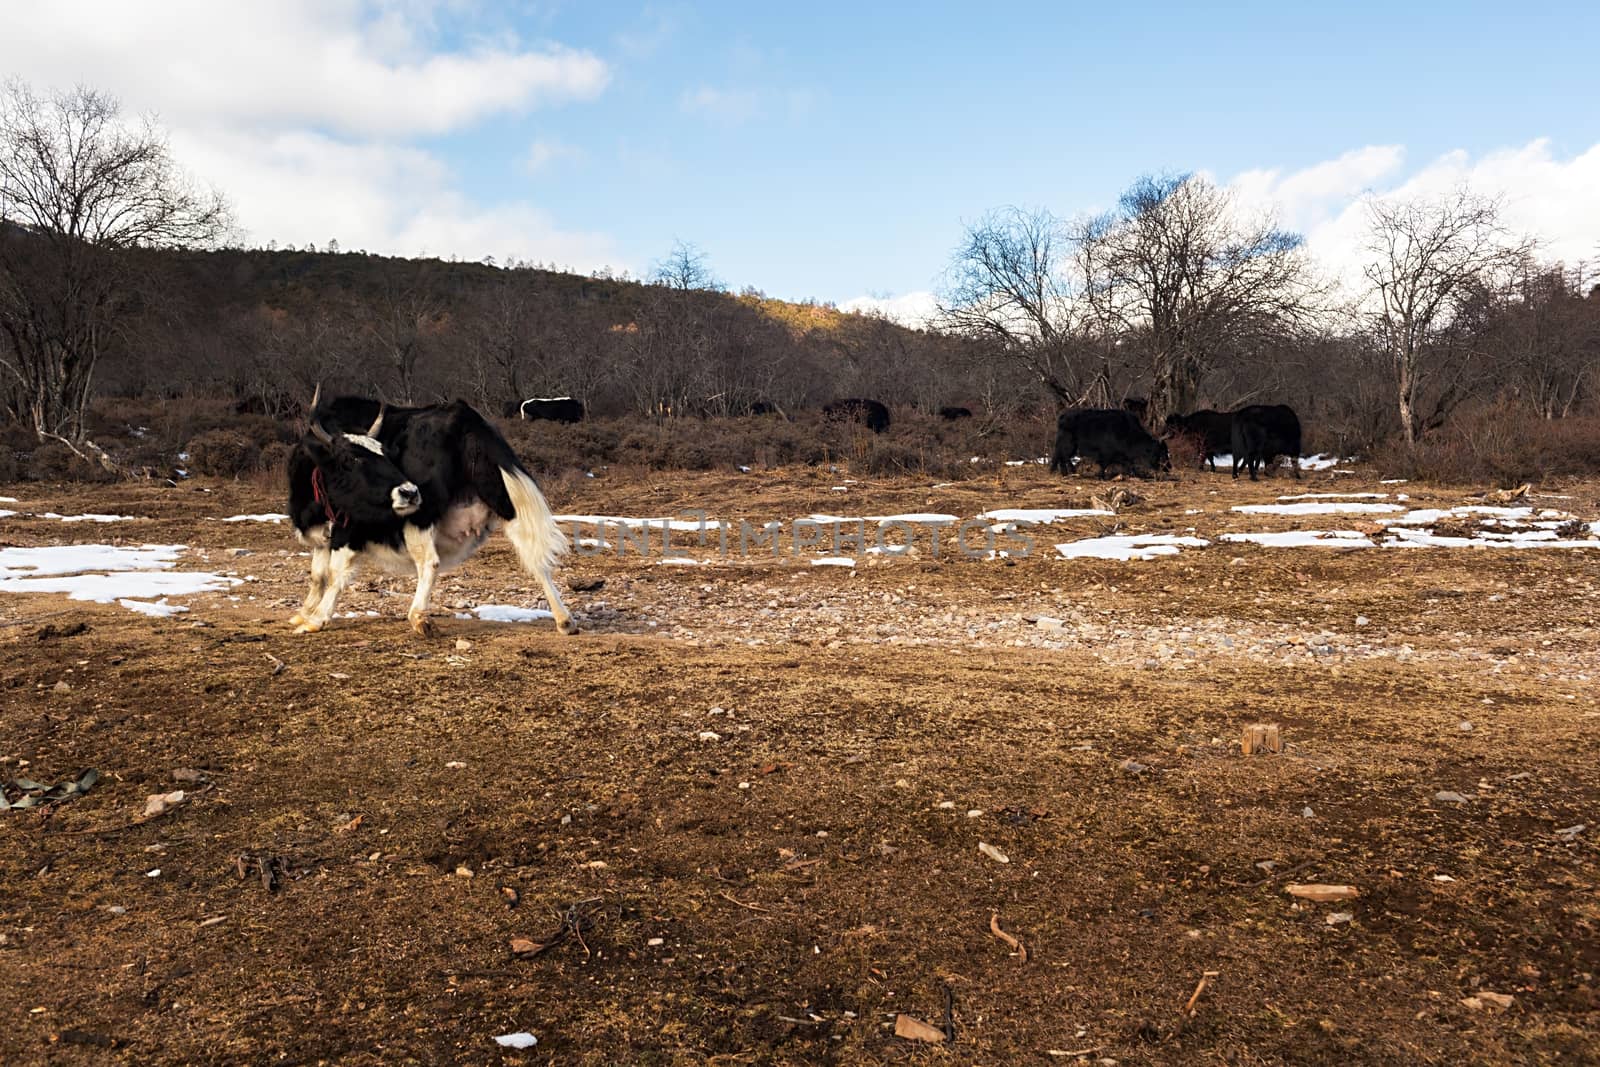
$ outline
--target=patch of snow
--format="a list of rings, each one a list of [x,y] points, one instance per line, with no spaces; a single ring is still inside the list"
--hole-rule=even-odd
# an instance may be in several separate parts
[[[149,545],[130,547],[98,544],[0,548],[0,578],[74,574],[91,571],[132,571],[170,568],[184,550],[184,545]]]
[[[1116,512],[1099,509],[1049,509],[999,508],[978,514],[976,518],[1007,522],[1051,523],[1071,518],[1100,516],[1105,517],[1114,516]]]
[[[1373,541],[1357,531],[1333,531],[1296,530],[1292,531],[1233,533],[1221,534],[1221,541],[1241,543],[1254,543],[1265,547],[1286,548],[1321,546],[1370,548],[1376,546]]]
[[[938,524],[955,523],[960,521],[959,517],[954,515],[941,513],[907,513],[885,516],[869,516],[866,521],[878,523],[884,525],[893,522],[897,522],[913,524]]]
[[[179,572],[169,570],[185,546],[177,545],[146,545],[139,548],[92,544],[0,549],[0,593],[66,593],[71,599],[104,603],[148,600],[221,590],[240,583],[241,579],[203,572]],[[135,606],[123,603],[132,610],[156,615],[155,605]],[[184,609],[164,604],[168,614]]]
[[[1302,470],[1317,471],[1330,469],[1342,463],[1348,463],[1349,459],[1343,460],[1335,456],[1329,456],[1322,454],[1315,454],[1310,456],[1302,457],[1299,465]],[[1286,458],[1285,465],[1292,465]]]
[[[856,560],[851,557],[822,557],[811,560],[811,566],[818,566],[856,567]]]
[[[646,526],[659,531],[664,523],[669,530],[676,532],[696,532],[702,529],[718,529],[722,525],[718,520],[706,519],[703,524],[698,520],[694,520],[596,515],[554,515],[555,522],[588,525],[618,526],[632,528]]]
[[[1233,506],[1232,511],[1245,514],[1294,515],[1384,513],[1401,512],[1405,509],[1397,504],[1329,501],[1316,501],[1290,504],[1246,505]]]
[[[1540,539],[1530,536],[1503,535],[1497,536],[1465,537],[1436,535],[1428,531],[1393,526],[1387,531],[1391,539],[1384,542],[1384,547],[1416,548],[1425,547],[1455,548],[1570,549],[1600,549],[1600,540],[1556,540]]]
[[[1176,556],[1182,547],[1206,547],[1210,542],[1200,538],[1161,534],[1157,535],[1122,535],[1093,538],[1055,545],[1058,552],[1063,558],[1096,558],[1121,561],[1148,560],[1161,556]]]
[[[271,513],[262,513],[260,514],[244,514],[227,517],[219,520],[226,523],[258,522],[263,523],[281,523],[289,518],[287,514]]]
[[[1415,509],[1397,518],[1385,521],[1395,524],[1410,526],[1424,526],[1431,525],[1446,517],[1484,516],[1505,519],[1527,520],[1533,517],[1533,508],[1529,506],[1513,507],[1478,505],[1463,505],[1445,509]],[[1564,513],[1550,512],[1550,518],[1565,518]]]
[[[480,605],[473,611],[480,620],[504,623],[525,623],[553,619],[553,613],[544,609],[533,609],[507,605]]]
[[[141,614],[157,617],[170,617],[177,614],[189,612],[189,607],[171,604],[165,597],[159,601],[150,602],[126,599],[119,599],[118,603],[123,607]]]
[[[1384,479],[1380,480],[1380,484],[1391,485],[1404,484],[1408,484],[1408,479],[1400,478],[1394,479]]]
[[[710,563],[710,560],[692,558],[686,557],[669,556],[663,558],[658,561],[660,565],[706,565]]]
[[[0,496],[0,503],[16,503],[18,502],[17,498],[13,498],[6,496]]]
[[[21,593],[65,593],[74,600],[108,603],[126,598],[142,600],[168,596],[183,596],[220,590],[242,583],[240,579],[202,572],[153,571],[131,571],[119,573],[0,579],[0,592]]]
[[[68,516],[62,515],[52,512],[48,512],[34,516],[38,518],[56,520],[68,523],[88,522],[101,523],[110,523],[128,521],[132,521],[140,517],[133,516],[110,514],[84,514]]]
[[[517,1032],[493,1037],[495,1042],[502,1047],[518,1049],[525,1049],[537,1045],[537,1037],[530,1032]]]
[[[1305,500],[1341,499],[1387,499],[1390,494],[1374,492],[1363,492],[1341,493],[1305,493],[1293,495],[1280,496],[1276,499],[1282,502]]]
[[[14,516],[18,513],[16,511],[0,509],[0,518],[6,518]]]

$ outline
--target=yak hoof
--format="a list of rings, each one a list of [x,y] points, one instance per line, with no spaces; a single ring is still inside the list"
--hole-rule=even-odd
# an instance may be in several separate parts
[[[298,626],[305,622],[305,617],[300,613],[298,612],[290,617],[289,621],[290,625]]]
[[[307,634],[316,633],[323,629],[324,624],[312,620],[308,620],[297,626],[294,632],[297,634]]]
[[[558,632],[564,635],[574,635],[580,633],[580,628],[575,620],[570,616],[557,622],[557,628]]]
[[[431,618],[423,614],[417,614],[410,617],[411,628],[420,636],[426,638],[432,638],[436,636],[436,629]]]

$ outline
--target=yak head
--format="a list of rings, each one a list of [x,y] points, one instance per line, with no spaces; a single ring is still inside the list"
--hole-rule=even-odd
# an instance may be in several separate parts
[[[379,521],[412,515],[421,507],[421,491],[385,453],[378,438],[386,408],[381,406],[374,422],[364,434],[327,432],[318,419],[314,407],[308,431],[302,443],[317,468],[313,489],[332,515],[348,516],[354,520]]]

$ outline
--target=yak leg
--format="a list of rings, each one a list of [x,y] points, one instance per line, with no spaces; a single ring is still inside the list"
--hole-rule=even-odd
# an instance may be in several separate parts
[[[417,568],[417,587],[407,616],[413,629],[419,636],[432,637],[436,630],[427,614],[428,606],[439,569],[440,561],[432,530],[423,530],[407,525],[405,532],[407,549]]]
[[[309,588],[300,611],[294,614],[289,621],[293,625],[299,625],[312,615],[313,611],[324,595],[327,586],[331,552],[327,546],[313,546],[311,550],[311,566]]]
[[[535,567],[535,575],[544,593],[554,618],[558,632],[570,635],[578,632],[578,628],[559,594],[548,566]]]
[[[296,629],[295,633],[314,633],[323,629],[331,618],[338,598],[356,568],[356,553],[347,547],[331,551],[324,592],[319,602]]]

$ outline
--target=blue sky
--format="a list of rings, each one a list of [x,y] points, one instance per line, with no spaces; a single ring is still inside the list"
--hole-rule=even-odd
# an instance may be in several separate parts
[[[119,94],[132,110],[158,110],[183,161],[233,197],[251,243],[327,241],[406,254],[495,255],[643,272],[679,238],[701,247],[723,281],[793,299],[904,295],[934,289],[966,222],[999,205],[1045,206],[1065,216],[1107,207],[1136,175],[1196,169],[1237,186],[1247,203],[1272,204],[1330,248],[1351,241],[1350,205],[1363,190],[1419,193],[1464,180],[1515,200],[1517,220],[1567,256],[1600,254],[1600,125],[1593,99],[1600,5],[1230,5],[921,4],[533,3],[508,6],[424,0],[285,2],[245,11],[182,0],[128,14],[119,4],[68,0],[15,15],[0,67],[40,85],[85,82]]]

